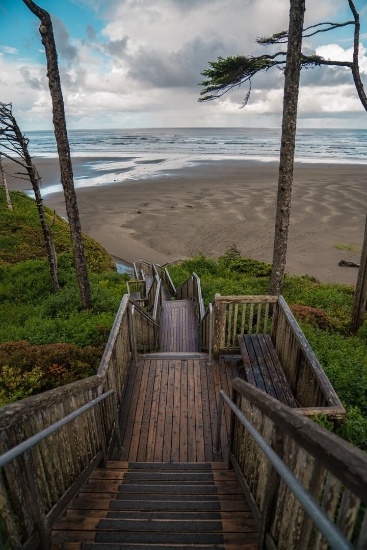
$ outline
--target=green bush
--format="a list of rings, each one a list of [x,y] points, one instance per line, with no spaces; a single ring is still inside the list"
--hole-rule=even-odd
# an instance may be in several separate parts
[[[337,429],[337,433],[362,449],[367,450],[367,319],[360,329],[357,335],[352,336],[348,334],[353,298],[353,288],[345,285],[320,283],[310,276],[286,276],[283,292],[285,298],[290,305],[309,342],[347,411],[345,422]],[[223,295],[258,294],[269,294],[269,264],[242,257],[234,246],[223,255],[218,260],[199,257],[184,261],[169,268],[170,273],[176,285],[181,284],[193,270],[200,276],[203,295],[206,305],[213,300],[215,293]]]
[[[71,344],[56,344],[35,346],[23,341],[0,344],[0,405],[22,398],[77,380],[90,376],[96,372],[103,347],[93,346],[81,348]]]

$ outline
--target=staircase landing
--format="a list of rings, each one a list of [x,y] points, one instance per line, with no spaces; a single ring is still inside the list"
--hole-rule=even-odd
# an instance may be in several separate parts
[[[125,419],[122,430],[123,459],[133,462],[207,462],[224,461],[228,460],[229,409],[225,407],[225,414],[222,421],[221,440],[222,452],[216,455],[213,451],[217,418],[217,409],[220,389],[231,395],[230,379],[239,375],[235,361],[227,367],[209,366],[205,358],[175,357],[170,354],[164,360],[164,354],[149,354],[148,358],[141,358],[136,368],[129,377],[121,418]]]

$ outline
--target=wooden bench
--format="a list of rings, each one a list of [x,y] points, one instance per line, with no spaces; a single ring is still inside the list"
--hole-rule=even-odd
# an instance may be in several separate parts
[[[238,339],[244,366],[246,381],[287,405],[294,408],[299,406],[294,397],[276,353],[269,334],[244,334],[243,336],[239,335]]]

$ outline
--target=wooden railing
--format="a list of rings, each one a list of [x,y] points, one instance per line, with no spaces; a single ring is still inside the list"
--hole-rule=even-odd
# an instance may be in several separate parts
[[[238,334],[265,334],[269,333],[293,395],[298,405],[298,411],[305,415],[325,414],[329,417],[337,420],[345,417],[345,410],[292,313],[282,296],[221,296],[217,294],[213,304],[214,328],[213,353],[217,356],[222,352],[230,351],[239,353]]]
[[[135,279],[144,279],[146,275],[154,277],[155,273],[154,269],[153,264],[151,264],[142,260],[137,260],[139,261],[134,262],[133,266],[134,268],[134,273]]]
[[[333,418],[344,418],[345,412],[338,397],[316,357],[313,351],[283,297],[279,296],[276,313],[273,319],[271,337],[279,359],[293,394],[302,409],[303,414],[311,415],[324,412],[323,408],[328,407],[330,416],[334,407]]]
[[[157,277],[157,286],[155,291],[154,302],[152,313],[152,318],[159,326],[161,312],[162,300],[162,282],[161,278]]]
[[[135,301],[141,306],[144,307],[147,303],[146,287],[146,283],[145,279],[135,280],[127,281],[127,289],[129,297]]]
[[[213,305],[214,304],[210,303],[199,325],[199,341],[200,351],[207,352],[209,356],[208,361],[210,363],[212,362],[213,344],[214,326]]]
[[[114,399],[110,398],[100,407],[93,409],[49,437],[31,451],[32,467],[35,489],[40,499],[36,502],[29,496],[34,494],[33,482],[25,456],[19,456],[6,465],[0,473],[0,507],[3,523],[0,527],[0,540],[4,546],[15,550],[22,547],[37,548],[37,543],[40,539],[39,518],[43,518],[43,530],[47,533],[62,510],[103,457],[104,451],[113,447],[116,430],[116,408],[120,408],[127,376],[133,362],[133,341],[131,336],[130,299],[124,295],[97,373],[95,376],[5,406],[0,409],[0,453],[4,453],[109,390],[114,390]],[[141,338],[145,343],[146,334],[143,327],[138,332],[138,346]]]
[[[304,509],[288,482],[281,478],[248,430],[236,416],[232,418],[231,456],[233,465],[242,482],[243,487],[252,505],[253,510],[261,525],[261,549],[276,548],[280,550],[292,550],[356,548],[361,550],[367,547],[367,455],[309,419],[302,416],[258,389],[237,378],[232,381],[234,403],[281,459],[312,497],[309,508],[315,508],[312,501],[316,503],[316,523]],[[342,546],[340,542],[328,543],[317,526],[320,522],[319,506],[349,542],[350,546]]]
[[[136,304],[132,304],[131,311],[131,335],[134,357],[134,361],[137,362],[138,358],[138,353],[145,353],[153,351],[156,351],[157,347],[158,335],[159,328],[157,323],[142,309]]]
[[[163,284],[167,290],[170,296],[172,297],[176,295],[176,289],[167,268],[162,268],[161,266],[159,273],[160,276]]]
[[[274,296],[223,296],[216,294],[213,306],[214,310],[215,327],[214,332],[214,352],[219,354],[219,351],[239,349],[239,345],[237,339],[237,335],[242,334],[267,334],[270,329],[270,322],[273,311],[278,298]]]
[[[175,297],[182,300],[187,299],[192,299],[196,307],[198,322],[202,320],[205,314],[205,308],[202,296],[200,278],[193,272],[182,284],[176,291]]]
[[[147,302],[146,306],[147,310],[150,314],[152,314],[156,298],[156,295],[158,291],[158,287],[160,287],[160,283],[161,281],[159,275],[154,275],[147,297]]]

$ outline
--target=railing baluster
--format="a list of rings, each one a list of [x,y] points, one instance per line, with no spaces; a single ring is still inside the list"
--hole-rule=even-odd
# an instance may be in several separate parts
[[[253,329],[253,325],[254,307],[254,303],[251,303],[250,306],[249,324],[248,329],[248,333],[251,334],[252,334]]]
[[[265,306],[264,326],[264,334],[267,334],[268,323],[269,315],[269,302],[267,302]]]
[[[226,341],[225,343],[226,347],[230,347],[231,335],[232,319],[232,315],[233,305],[231,302],[226,309],[227,316],[226,314],[227,320],[227,334]]]
[[[222,422],[223,406],[223,400],[220,394],[219,399],[219,401],[217,415],[217,422],[215,436],[215,444],[213,448],[213,452],[216,454],[220,454],[222,452],[221,445],[221,426]]]
[[[242,304],[242,311],[241,324],[241,328],[240,332],[241,336],[243,336],[245,331],[246,318],[246,314],[247,304]]]
[[[259,334],[260,332],[261,315],[262,311],[262,305],[263,304],[259,303],[257,305],[257,317],[256,330],[256,334]]]
[[[234,348],[236,347],[236,339],[238,331],[237,325],[238,321],[238,304],[236,303],[234,307],[234,311],[233,326],[232,338],[231,347]]]

